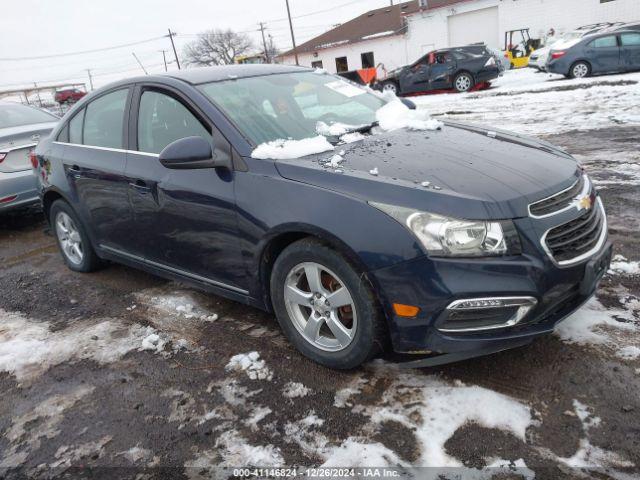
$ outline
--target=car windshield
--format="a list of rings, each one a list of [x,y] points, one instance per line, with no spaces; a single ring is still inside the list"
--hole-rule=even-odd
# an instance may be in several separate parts
[[[0,129],[40,123],[54,122],[58,120],[58,118],[46,112],[27,106],[16,104],[0,104]]]
[[[351,125],[355,128],[373,124],[376,119],[376,112],[385,102],[365,89],[335,76],[323,73],[309,72],[300,72],[253,77],[210,83],[199,87],[255,145],[279,139],[292,139],[297,140],[318,136],[317,123],[322,122],[328,125],[337,124]]]

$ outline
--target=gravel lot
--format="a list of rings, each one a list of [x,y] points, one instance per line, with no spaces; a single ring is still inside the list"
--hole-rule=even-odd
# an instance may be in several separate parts
[[[213,466],[425,466],[433,477],[508,478],[637,478],[640,473],[640,244],[640,75],[617,75],[573,83],[528,71],[508,72],[492,90],[464,95],[437,95],[414,100],[437,115],[478,122],[540,136],[574,153],[596,181],[607,208],[617,258],[594,299],[564,323],[557,333],[520,349],[433,369],[403,370],[382,359],[352,372],[329,371],[303,358],[285,341],[273,317],[256,310],[115,264],[88,276],[65,269],[40,213],[36,210],[0,216],[0,467],[0,476],[81,474],[77,467],[106,467],[95,471],[131,479],[144,468],[151,477],[207,478]]]

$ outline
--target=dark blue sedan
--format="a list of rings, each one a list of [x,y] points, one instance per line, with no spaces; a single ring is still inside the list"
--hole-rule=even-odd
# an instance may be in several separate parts
[[[553,49],[550,53],[547,65],[547,71],[564,75],[573,78],[581,78],[596,74],[616,73],[638,71],[640,70],[640,31],[628,30],[594,34],[585,37],[554,45]]]
[[[589,178],[570,155],[547,143],[501,131],[430,120],[407,101],[391,100],[331,75],[300,67],[248,65],[189,70],[160,76],[141,77],[112,84],[81,99],[37,150],[39,192],[65,263],[74,271],[91,272],[108,260],[130,265],[275,313],[285,334],[303,354],[330,368],[351,368],[387,350],[413,356],[410,365],[435,365],[521,346],[554,329],[555,325],[591,297],[612,255],[603,205]]]

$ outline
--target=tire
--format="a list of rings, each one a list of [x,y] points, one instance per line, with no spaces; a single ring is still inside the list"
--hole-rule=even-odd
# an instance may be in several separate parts
[[[386,81],[382,83],[382,91],[385,92],[390,91],[397,95],[399,94],[399,89],[398,84],[394,81]]]
[[[585,61],[580,61],[573,63],[569,71],[570,78],[585,78],[590,76],[591,72],[591,67],[589,63]]]
[[[77,215],[68,203],[63,200],[57,200],[52,205],[50,209],[49,216],[51,224],[51,229],[56,239],[59,249],[64,261],[68,268],[74,271],[88,273],[99,269],[103,264],[95,252],[84,227],[80,221]]]
[[[341,254],[314,239],[303,239],[288,246],[276,259],[271,275],[270,291],[271,299],[279,324],[290,341],[303,355],[324,366],[336,369],[349,369],[357,367],[381,352],[386,334],[384,318],[372,290],[355,269]],[[338,307],[324,301],[332,298],[342,306]],[[340,295],[329,296],[330,291]]]
[[[460,93],[468,92],[475,84],[474,80],[471,74],[466,72],[458,73],[454,79],[453,85],[456,91]]]

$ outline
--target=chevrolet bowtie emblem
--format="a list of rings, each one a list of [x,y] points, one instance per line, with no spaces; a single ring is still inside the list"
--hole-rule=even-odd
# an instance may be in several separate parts
[[[585,196],[576,200],[576,203],[578,210],[589,210],[592,206],[593,202],[590,196]]]

